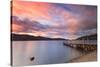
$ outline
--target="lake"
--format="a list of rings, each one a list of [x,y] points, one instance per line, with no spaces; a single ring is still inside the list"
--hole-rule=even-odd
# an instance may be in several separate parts
[[[67,47],[69,46],[64,46],[63,43],[65,41],[61,40],[48,40],[46,41],[12,41],[12,56],[13,54],[12,59],[14,67],[15,66],[19,66],[34,65],[48,64],[52,64],[63,63],[73,59],[74,58],[75,58],[84,54],[84,53],[80,51],[73,48]],[[32,61],[30,61],[30,57],[34,57],[35,59]]]

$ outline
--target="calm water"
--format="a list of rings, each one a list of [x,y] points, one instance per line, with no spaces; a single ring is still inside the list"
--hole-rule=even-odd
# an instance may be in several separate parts
[[[35,65],[40,64],[38,65],[43,64],[50,64],[59,63],[63,63],[70,60],[83,54],[83,53],[79,51],[69,47],[63,45],[63,41],[55,41],[57,40],[53,41],[52,40],[50,41],[13,41],[12,44],[13,54],[12,52],[13,56],[13,65],[22,65],[20,66],[27,65]],[[34,61],[30,61],[30,57],[35,57]]]

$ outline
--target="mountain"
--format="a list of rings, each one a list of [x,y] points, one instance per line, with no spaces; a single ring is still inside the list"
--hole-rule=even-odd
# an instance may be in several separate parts
[[[66,40],[62,38],[50,38],[39,36],[35,36],[27,35],[23,34],[25,35],[19,34],[11,34],[11,41],[23,41],[36,40]]]
[[[84,40],[82,39],[86,40],[88,39],[89,40],[97,40],[97,34],[93,34],[91,35],[83,36],[76,39],[79,40]]]

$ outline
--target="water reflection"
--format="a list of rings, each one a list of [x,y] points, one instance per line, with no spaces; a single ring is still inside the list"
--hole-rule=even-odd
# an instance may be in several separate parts
[[[82,55],[82,52],[78,51],[74,49],[63,45],[63,41],[14,41],[12,42],[13,54],[12,52],[13,56],[13,65],[21,65],[21,66],[25,65],[29,65],[44,64],[50,64],[59,63],[63,63],[69,60],[71,60],[71,59],[76,57]],[[30,61],[30,57],[31,58],[34,57],[34,60],[32,61]]]

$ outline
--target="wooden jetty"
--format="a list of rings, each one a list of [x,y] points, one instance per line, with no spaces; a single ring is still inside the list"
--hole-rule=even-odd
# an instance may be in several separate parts
[[[64,45],[66,46],[70,46],[70,47],[82,50],[87,51],[92,51],[97,49],[97,40],[67,40],[69,41],[64,41]]]

